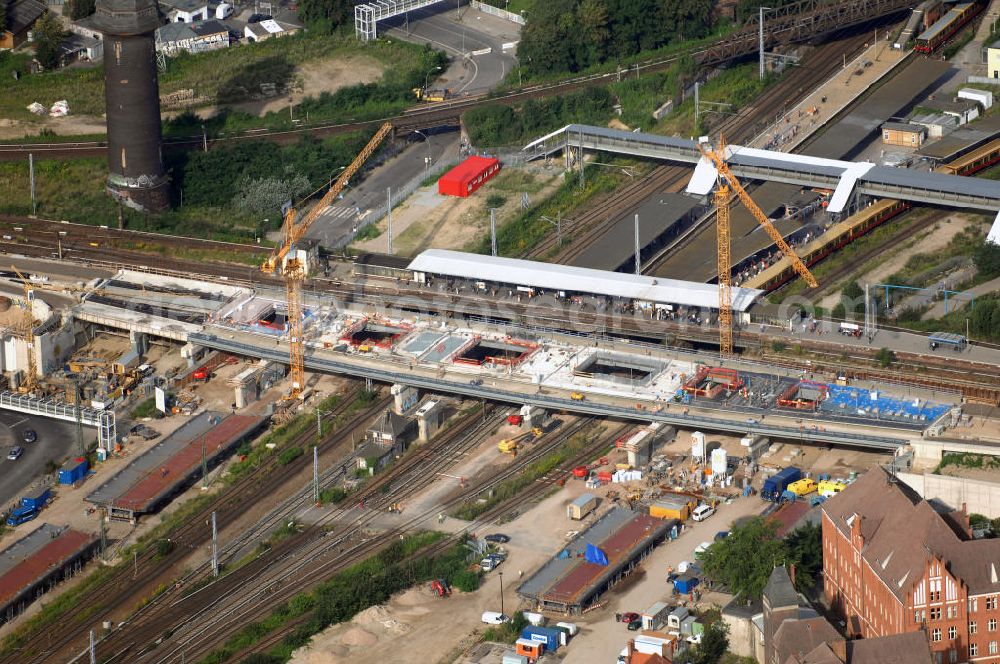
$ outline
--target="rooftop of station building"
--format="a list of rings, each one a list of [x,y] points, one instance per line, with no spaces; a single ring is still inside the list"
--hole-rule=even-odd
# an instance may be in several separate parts
[[[709,284],[629,274],[495,256],[490,256],[446,250],[430,249],[419,254],[409,265],[410,271],[539,289],[627,298],[636,301],[712,309],[718,308],[718,287]],[[733,311],[745,312],[764,291],[735,287],[731,290]]]

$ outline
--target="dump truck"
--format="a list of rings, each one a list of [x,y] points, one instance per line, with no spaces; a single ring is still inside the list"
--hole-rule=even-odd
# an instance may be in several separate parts
[[[795,467],[787,467],[765,480],[760,493],[762,499],[774,502],[779,500],[783,492],[788,489],[789,485],[802,478],[802,474],[801,470]]]

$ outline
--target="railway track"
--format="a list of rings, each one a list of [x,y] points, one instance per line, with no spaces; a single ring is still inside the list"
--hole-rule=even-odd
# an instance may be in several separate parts
[[[309,579],[303,583],[301,569],[290,570],[287,574],[294,575],[295,588],[287,588],[282,583],[280,596],[270,598],[265,606],[240,597],[237,615],[229,617],[233,629],[237,629],[249,621],[258,620],[267,615],[273,607],[299,592],[315,585],[347,566],[357,563],[376,552],[437,513],[452,508],[478,494],[496,487],[524,470],[528,465],[550,453],[571,437],[594,423],[588,418],[579,420],[543,444],[538,443],[511,465],[497,473],[485,482],[464,490],[436,506],[410,518],[406,524],[380,536],[381,544],[341,560],[329,560],[329,568],[324,572],[313,572],[314,561],[308,558],[299,562],[302,568],[308,569]],[[515,497],[501,502],[461,529],[461,532],[417,553],[421,557],[431,557],[445,551],[456,543],[462,535],[490,522],[516,504],[525,504],[536,499],[552,486],[561,472],[567,474],[573,463],[579,465],[581,457],[589,460],[612,444],[613,437],[603,436],[543,478],[533,483]],[[277,631],[262,642],[244,649],[228,660],[233,661],[253,652],[261,652],[276,644],[306,621],[303,617]],[[197,649],[192,653],[190,638],[185,638],[183,646],[187,655],[203,656],[226,641],[213,633],[211,637],[195,643]],[[157,662],[177,661],[163,654],[162,648],[157,651]],[[203,624],[195,617],[193,621]]]
[[[685,166],[659,165],[647,176],[616,191],[613,196],[603,197],[565,225],[564,234],[572,235],[573,241],[567,246],[557,248],[558,238],[551,232],[525,254],[528,258],[547,258],[559,263],[571,263],[599,241],[617,225],[622,216],[649,198],[663,192],[681,192],[686,186],[692,169]],[[796,67],[749,105],[742,108],[735,115],[727,117],[713,130],[724,134],[735,144],[757,135],[783,107],[792,106],[840,68],[842,58],[860,50],[866,41],[862,35],[823,44],[810,54],[802,66]],[[689,229],[658,254],[662,257],[684,248],[701,227],[696,226]],[[660,263],[654,259],[643,269],[644,273],[654,272]]]
[[[173,604],[159,604],[155,618],[114,633],[101,643],[101,653],[117,655],[106,662],[173,662],[188,657],[199,657],[224,643],[234,631],[345,567],[367,558],[398,539],[436,512],[432,509],[408,518],[405,524],[371,536],[362,533],[391,506],[417,494],[436,480],[439,472],[446,471],[482,442],[482,438],[502,423],[506,410],[492,407],[490,416],[483,419],[479,412],[471,412],[430,442],[414,448],[350,499],[351,507],[338,508],[316,520],[293,543],[245,573],[241,568]],[[164,623],[170,625],[173,641],[166,647],[148,648],[162,632]]]
[[[174,547],[167,555],[159,556],[155,547],[148,546],[134,560],[132,566],[122,566],[112,575],[91,590],[88,597],[79,602],[61,616],[59,633],[48,630],[44,644],[40,638],[32,644],[45,649],[37,652],[27,647],[16,654],[5,656],[0,662],[15,664],[29,664],[48,661],[68,648],[75,640],[83,638],[89,627],[126,606],[132,606],[138,598],[151,594],[166,573],[193,551],[210,541],[210,533],[204,524],[215,511],[220,531],[244,514],[248,504],[252,504],[262,495],[272,493],[302,470],[302,462],[280,465],[273,459],[249,472],[232,486],[220,493],[186,522],[169,534]],[[388,404],[388,397],[375,401],[350,417],[344,426],[334,430],[319,444],[322,451],[343,443],[335,436],[345,428],[354,429]],[[325,415],[326,420],[332,422],[345,415],[356,403],[361,394],[359,386]],[[312,428],[295,438],[291,445],[303,445],[315,439]],[[176,589],[170,588],[163,595],[170,596]]]

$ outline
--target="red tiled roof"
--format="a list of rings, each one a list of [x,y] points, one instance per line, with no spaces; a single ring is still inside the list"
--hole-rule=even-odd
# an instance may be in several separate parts
[[[73,530],[66,530],[46,545],[14,567],[0,578],[0,605],[4,605],[53,569],[62,565],[96,539],[93,535]]]
[[[634,547],[658,528],[663,527],[664,521],[647,515],[638,515],[597,545],[607,555],[609,566],[604,566],[582,561],[567,574],[544,595],[545,599],[566,602],[572,602],[606,570],[625,558]]]
[[[205,448],[205,455],[210,458],[222,447],[232,442],[234,438],[253,427],[260,421],[260,417],[244,415],[231,415],[210,430],[203,436],[198,437],[163,464],[140,479],[121,495],[113,500],[113,504],[117,507],[139,510],[187,476],[201,464],[203,441]]]

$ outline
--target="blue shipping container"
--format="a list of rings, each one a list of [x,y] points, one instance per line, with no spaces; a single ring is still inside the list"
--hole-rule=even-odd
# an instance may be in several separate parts
[[[71,485],[83,480],[88,469],[87,460],[83,457],[78,457],[65,462],[59,472],[59,483],[65,485]]]
[[[41,510],[51,499],[51,490],[46,488],[36,492],[32,495],[22,497],[21,502],[21,507]]]
[[[547,649],[554,651],[561,645],[565,645],[565,634],[560,630],[553,628],[533,626],[529,625],[521,632],[521,637],[544,643]]]
[[[760,494],[762,499],[774,501],[778,500],[787,488],[789,484],[802,478],[801,470],[795,467],[786,467],[773,476],[765,480]]]

